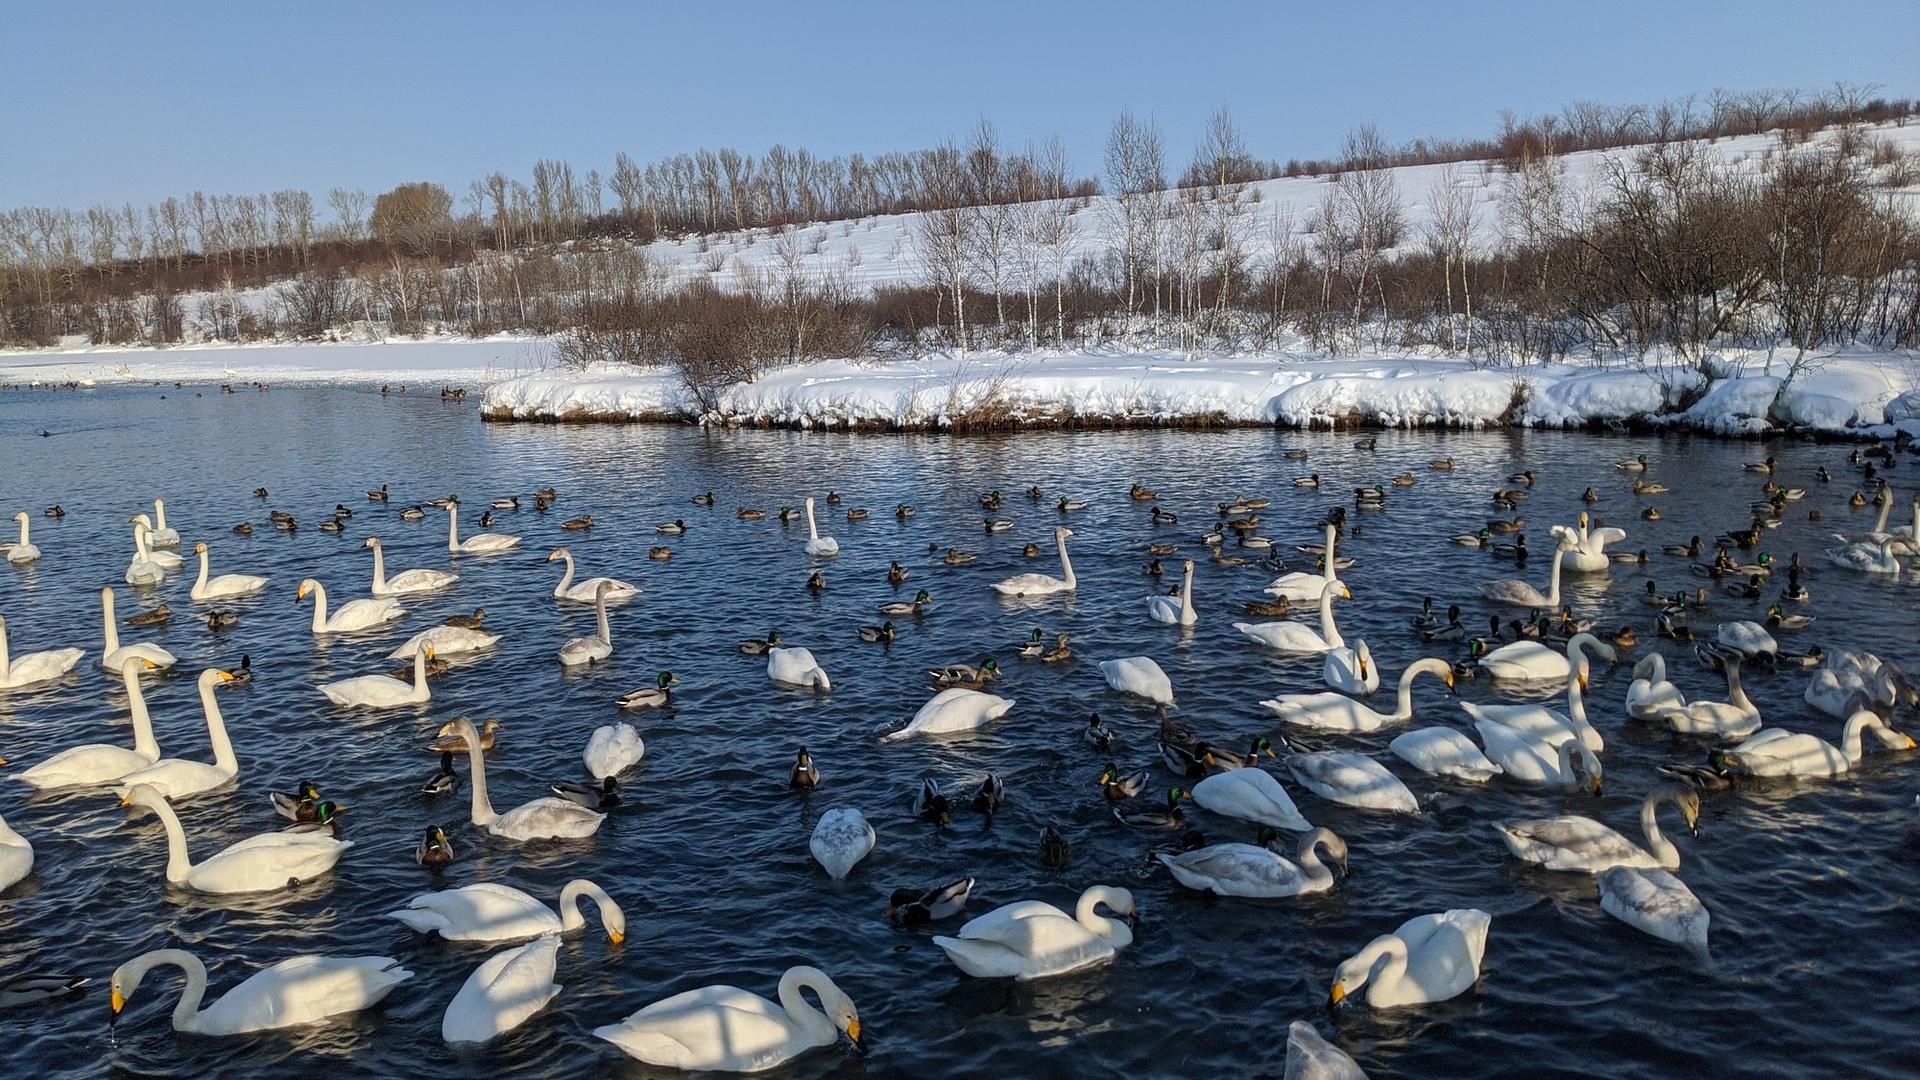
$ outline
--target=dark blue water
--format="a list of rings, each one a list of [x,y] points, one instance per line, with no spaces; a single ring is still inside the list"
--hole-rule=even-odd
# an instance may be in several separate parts
[[[1229,628],[1272,571],[1207,563],[1196,539],[1233,495],[1273,498],[1265,529],[1291,558],[1350,488],[1414,472],[1382,512],[1357,514],[1344,630],[1366,638],[1388,681],[1426,650],[1405,624],[1425,594],[1481,615],[1475,584],[1513,569],[1444,540],[1496,516],[1486,496],[1520,467],[1543,477],[1523,511],[1537,546],[1587,504],[1648,548],[1742,525],[1760,480],[1738,468],[1758,447],[1700,439],[1522,433],[1381,435],[1376,453],[1354,451],[1351,436],[1267,432],[1052,434],[962,440],[626,427],[483,426],[468,406],[329,388],[227,396],[172,390],[0,394],[0,512],[31,511],[41,564],[0,570],[0,602],[17,652],[70,644],[90,650],[78,672],[35,691],[0,692],[0,753],[21,768],[70,745],[130,738],[117,681],[99,670],[99,586],[117,585],[122,617],[164,601],[177,613],[169,628],[122,633],[166,645],[183,663],[147,694],[166,755],[208,757],[192,674],[251,655],[255,682],[221,696],[242,768],[235,786],[180,806],[195,857],[277,824],[265,796],[308,778],[351,807],[346,834],[357,842],[334,874],[290,893],[236,900],[167,889],[160,826],[101,790],[39,795],[17,782],[0,785],[0,813],[38,848],[36,873],[0,897],[0,974],[72,970],[96,979],[78,1001],[10,1013],[0,1072],[45,1074],[494,1076],[642,1070],[588,1032],[662,996],[720,981],[769,995],[789,964],[822,966],[857,1003],[874,1052],[859,1061],[844,1044],[798,1061],[796,1075],[1022,1075],[1073,1068],[1138,1075],[1278,1074],[1290,1020],[1310,1020],[1377,1076],[1913,1075],[1920,850],[1912,755],[1886,755],[1841,782],[1771,786],[1707,800],[1700,839],[1681,837],[1682,875],[1713,913],[1713,961],[1704,965],[1603,915],[1589,878],[1519,868],[1487,823],[1521,814],[1590,813],[1638,839],[1637,806],[1663,760],[1701,760],[1704,748],[1622,720],[1627,669],[1597,671],[1589,713],[1607,738],[1608,790],[1599,798],[1437,782],[1385,755],[1392,733],[1319,743],[1375,752],[1435,809],[1415,819],[1348,810],[1292,789],[1306,815],[1348,839],[1354,873],[1330,894],[1303,901],[1224,900],[1180,890],[1146,856],[1167,838],[1112,824],[1095,782],[1103,764],[1078,733],[1096,709],[1124,737],[1123,766],[1155,767],[1152,713],[1105,688],[1098,659],[1151,654],[1175,680],[1181,722],[1218,742],[1272,729],[1260,698],[1320,689],[1319,662],[1266,655]],[[565,940],[552,1006],[484,1051],[444,1051],[437,1025],[460,982],[492,949],[422,938],[381,916],[421,889],[480,881],[508,882],[548,902],[576,875],[599,881],[626,907],[630,938],[617,949],[595,928]],[[1021,988],[963,978],[922,931],[893,930],[881,916],[892,887],[934,885],[965,873],[980,879],[970,911],[1030,897],[1066,906],[1095,882],[1132,888],[1144,915],[1137,942],[1110,967]],[[416,793],[435,765],[421,747],[449,717],[502,720],[489,778],[503,810],[577,776],[588,733],[619,718],[610,701],[668,668],[683,680],[676,710],[635,716],[649,747],[619,810],[590,842],[521,846],[467,825],[464,798],[431,802]],[[418,974],[375,1011],[321,1028],[223,1040],[175,1035],[166,1022],[180,982],[169,968],[150,976],[109,1040],[106,977],[127,957],[171,945],[202,955],[216,996],[259,966],[302,952],[395,955]],[[1914,668],[1917,588],[1823,567],[1827,532],[1871,523],[1843,503],[1858,482],[1842,447],[1781,444],[1782,481],[1811,489],[1765,546],[1814,560],[1814,628],[1788,642],[1867,649]],[[495,529],[527,538],[511,555],[453,560],[463,579],[384,633],[317,642],[293,593],[301,577],[320,578],[336,604],[366,590],[369,534],[384,538],[390,569],[449,566],[443,514],[404,524],[400,506],[457,492],[470,507],[553,484],[561,494],[553,512],[502,514]],[[1407,917],[1465,905],[1494,914],[1483,977],[1468,995],[1391,1014],[1323,1004],[1337,962]],[[504,642],[436,683],[430,704],[376,713],[335,710],[314,684],[398,666],[382,658],[404,636],[480,604]],[[120,584],[131,547],[126,519],[161,495],[186,542],[209,541],[216,571],[269,574],[272,585],[217,636],[197,622],[184,575],[144,592]],[[928,667],[998,656],[1012,713],[974,737],[877,743],[926,699]],[[571,546],[584,572],[638,581],[645,595],[613,612],[614,658],[584,675],[562,675],[555,650],[592,627],[591,610],[551,599],[556,545]],[[1072,520],[1080,593],[1029,606],[996,600],[986,583],[1019,571],[1057,572],[1049,540],[1060,515],[1020,494],[1031,484],[1093,502]],[[1574,585],[1576,613],[1652,637],[1640,596],[1649,573],[1668,591],[1701,585],[1677,559]],[[1146,619],[1145,545],[1170,540],[1201,559],[1194,593],[1203,621],[1189,634]],[[990,828],[967,812],[942,832],[907,809],[922,774],[969,786],[991,769],[1006,780],[1009,804]],[[829,882],[806,852],[816,815],[839,804],[863,809],[880,844],[846,882]],[[779,689],[734,644],[772,628],[816,653],[835,681],[830,696]],[[821,507],[843,555],[817,564],[771,512],[834,488],[875,515],[861,524]],[[1766,721],[1838,738],[1839,725],[1806,709],[1797,671],[1748,678]],[[887,650],[857,640],[878,604],[926,587],[937,603]],[[413,864],[412,848],[428,823],[448,825],[460,860],[439,879]],[[1075,661],[1046,667],[1012,654],[1032,626],[1073,634]],[[1673,494],[1636,501],[1610,463],[1643,451]],[[1724,682],[1667,642],[1675,679],[1690,696],[1724,694]],[[805,743],[827,779],[811,797],[788,792],[785,770]],[[1051,822],[1073,845],[1066,871],[1042,869],[1037,836]],[[1442,687],[1421,681],[1420,723],[1462,723]],[[1015,530],[985,535],[977,493],[1002,489]],[[1125,493],[1138,480],[1181,522],[1159,527]],[[1759,605],[1718,594],[1699,623],[1758,615]],[[1250,839],[1248,826],[1194,812],[1213,840]],[[357,511],[342,537],[314,528],[337,502]],[[291,511],[307,526],[291,536],[266,527],[268,509]],[[928,546],[978,551],[972,566],[944,567]],[[663,541],[653,524],[687,519],[688,535]],[[1319,494],[1286,482],[1311,470],[1327,481]],[[587,512],[592,533],[563,533],[560,520]],[[817,598],[802,586],[816,564],[830,586]],[[914,575],[897,590],[885,578],[894,559]],[[384,508],[362,494],[385,482],[396,495]],[[738,506],[768,510],[767,522],[736,521]]]

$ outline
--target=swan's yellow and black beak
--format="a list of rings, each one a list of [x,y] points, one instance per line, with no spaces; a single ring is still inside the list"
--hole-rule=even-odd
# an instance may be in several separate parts
[[[849,1038],[857,1050],[864,1055],[869,1051],[862,1035],[862,1028],[859,1020],[855,1018],[850,1020],[846,1030]]]
[[[626,939],[626,935],[623,931],[609,930],[609,936],[611,943],[615,946],[623,945]]]
[[[1329,1007],[1336,1007],[1340,1005],[1346,996],[1346,992],[1342,983],[1336,982],[1331,988],[1329,996]]]
[[[112,1013],[110,1024],[115,1023],[125,1006],[127,1000],[121,990],[116,986],[111,991],[110,1002]]]
[[[0,757],[0,767],[5,767],[10,763],[4,757]]]

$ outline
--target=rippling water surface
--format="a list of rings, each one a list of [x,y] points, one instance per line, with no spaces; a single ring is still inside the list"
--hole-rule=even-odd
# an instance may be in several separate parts
[[[73,744],[130,739],[119,683],[100,671],[99,586],[117,586],[121,617],[168,603],[173,623],[122,637],[160,642],[183,662],[147,693],[166,755],[208,757],[192,673],[251,655],[256,680],[221,697],[242,768],[236,785],[180,806],[196,856],[277,825],[266,795],[310,778],[345,804],[351,849],[334,874],[285,894],[226,900],[167,888],[159,823],[99,790],[36,795],[17,781],[0,784],[0,813],[38,848],[36,873],[0,897],[0,973],[72,970],[96,979],[78,1002],[8,1014],[0,1072],[18,1075],[479,1075],[645,1071],[589,1032],[669,993],[723,981],[769,996],[787,965],[822,966],[858,1003],[873,1053],[858,1060],[844,1043],[796,1063],[796,1075],[1278,1074],[1290,1020],[1309,1019],[1377,1076],[1913,1075],[1920,860],[1912,754],[1885,755],[1839,783],[1768,786],[1707,800],[1699,839],[1680,837],[1684,877],[1712,911],[1714,960],[1704,965],[1603,915],[1590,878],[1518,867],[1488,823],[1515,814],[1590,813],[1638,839],[1637,806],[1662,760],[1700,760],[1704,749],[1623,721],[1627,668],[1597,670],[1590,713],[1608,740],[1605,796],[1563,796],[1423,778],[1384,752],[1391,734],[1320,742],[1377,752],[1432,808],[1412,818],[1347,810],[1290,786],[1306,815],[1348,839],[1353,874],[1330,894],[1302,901],[1226,900],[1184,891],[1147,863],[1165,837],[1113,824],[1095,782],[1103,762],[1079,737],[1094,710],[1123,736],[1122,765],[1157,768],[1152,713],[1106,688],[1097,660],[1146,653],[1172,675],[1182,723],[1221,742],[1272,729],[1260,698],[1320,689],[1319,662],[1268,655],[1230,629],[1273,572],[1199,561],[1190,633],[1147,621],[1146,544],[1173,541],[1195,554],[1216,500],[1271,497],[1264,519],[1291,563],[1350,488],[1413,471],[1382,512],[1356,513],[1344,630],[1367,640],[1388,681],[1427,650],[1406,625],[1425,594],[1484,623],[1474,584],[1512,568],[1443,540],[1495,516],[1486,497],[1512,470],[1542,475],[1525,509],[1537,549],[1596,486],[1595,509],[1649,549],[1740,525],[1761,479],[1738,469],[1758,448],[1715,441],[1526,433],[1382,434],[1372,454],[1345,436],[1277,432],[1052,434],[963,440],[624,427],[483,426],[468,406],[334,388],[220,396],[175,390],[0,395],[0,510],[29,510],[44,560],[30,569],[0,567],[0,604],[16,651],[85,645],[83,666],[57,684],[0,694],[0,753],[20,768]],[[619,949],[592,927],[564,942],[553,1005],[483,1051],[444,1049],[437,1027],[448,1000],[491,948],[419,937],[383,915],[420,890],[483,881],[511,883],[548,902],[572,876],[596,879],[626,906],[631,936]],[[888,891],[976,875],[973,913],[1027,897],[1065,906],[1095,882],[1132,888],[1144,916],[1136,944],[1108,968],[1027,987],[963,978],[927,938],[882,919]],[[168,945],[195,950],[212,968],[210,998],[260,966],[302,952],[394,955],[417,974],[375,1011],[321,1028],[224,1040],[175,1035],[166,1023],[181,981],[170,968],[150,976],[109,1040],[105,980],[123,959]],[[578,775],[588,733],[621,717],[610,702],[667,668],[684,680],[675,710],[634,715],[648,748],[618,810],[593,840],[521,846],[469,826],[465,801],[416,794],[436,763],[420,747],[451,716],[503,721],[488,767],[497,806],[512,806]],[[1859,480],[1840,446],[1778,445],[1783,481],[1810,488],[1765,546],[1812,559],[1815,626],[1788,643],[1863,648],[1915,668],[1918,588],[1826,567],[1827,533],[1872,521],[1843,502]],[[312,575],[340,602],[368,587],[367,536],[382,536],[391,569],[448,566],[444,514],[402,523],[401,506],[458,492],[468,530],[487,501],[553,484],[562,496],[552,513],[501,513],[495,529],[526,538],[511,554],[452,558],[462,580],[380,633],[316,640],[294,588]],[[1412,915],[1466,905],[1494,915],[1482,980],[1444,1005],[1385,1013],[1323,1005],[1336,963]],[[435,683],[430,704],[375,713],[332,708],[315,683],[395,667],[383,655],[407,635],[479,604],[504,642]],[[131,516],[161,495],[186,543],[209,541],[216,570],[272,577],[228,632],[208,632],[180,574],[147,591],[124,586]],[[877,743],[927,699],[926,669],[993,654],[1007,667],[1008,717],[976,736]],[[613,613],[614,658],[582,675],[562,675],[555,649],[593,626],[590,608],[555,604],[547,552],[566,543],[586,572],[633,579],[645,593]],[[1048,541],[1060,514],[1020,494],[1031,484],[1092,501],[1070,520],[1081,589],[1075,598],[1017,605],[994,598],[987,583],[1029,569],[1057,572]],[[1660,557],[1570,586],[1574,610],[1607,626],[1650,623],[1640,597],[1649,574],[1667,591],[1702,585],[1679,560]],[[964,811],[944,832],[913,818],[908,800],[923,773],[971,786],[989,769],[1006,779],[1009,804],[991,827]],[[879,831],[878,848],[845,882],[831,882],[808,857],[807,838],[820,812],[857,805]],[[830,696],[780,689],[734,643],[772,628],[814,651],[835,681]],[[864,523],[821,508],[842,556],[815,562],[771,511],[831,488],[875,515]],[[1798,670],[1748,679],[1766,720],[1839,739],[1838,725],[1804,706]],[[937,603],[886,649],[857,640],[878,604],[926,587]],[[1075,660],[1053,667],[1016,659],[1012,647],[1034,626],[1073,634]],[[420,832],[448,824],[460,861],[437,878],[412,862]],[[1611,462],[1643,451],[1674,494],[1637,501]],[[1724,682],[1663,642],[1687,694],[1724,696]],[[1462,723],[1442,686],[1424,679],[1415,692],[1421,722]],[[826,779],[810,797],[786,789],[786,769],[805,743]],[[1158,489],[1180,523],[1158,527],[1125,493],[1134,480]],[[1036,838],[1052,822],[1073,844],[1066,871],[1043,870]],[[975,497],[1003,489],[1013,531],[986,536]],[[1757,615],[1760,605],[1719,594],[1700,623]],[[1211,840],[1251,839],[1249,827],[1195,811]],[[356,511],[343,536],[315,528],[336,502]],[[266,526],[270,508],[294,512],[306,527],[289,536]],[[944,567],[928,548],[977,550],[972,566]],[[1327,480],[1320,494],[1287,483],[1308,470]],[[687,520],[685,537],[659,538],[655,522]],[[562,532],[560,520],[586,512],[592,533]],[[816,564],[830,585],[816,598],[802,584]],[[892,559],[913,571],[901,589],[885,579]],[[396,496],[383,508],[362,493],[385,482]],[[736,521],[738,506],[767,509],[769,521]]]

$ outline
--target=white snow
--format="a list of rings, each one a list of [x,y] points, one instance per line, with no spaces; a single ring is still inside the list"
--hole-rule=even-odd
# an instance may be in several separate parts
[[[550,363],[552,344],[540,339],[505,335],[489,339],[395,340],[383,342],[292,343],[257,345],[200,345],[164,348],[72,347],[58,351],[0,350],[0,385],[61,384],[76,383],[86,386],[136,385],[146,383],[291,383],[414,384],[416,389],[480,385],[538,368]]]

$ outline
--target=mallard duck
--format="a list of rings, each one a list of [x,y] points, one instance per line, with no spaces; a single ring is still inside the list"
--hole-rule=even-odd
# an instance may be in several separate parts
[[[1176,785],[1169,789],[1165,806],[1158,808],[1134,808],[1126,809],[1116,806],[1110,810],[1116,821],[1133,827],[1164,829],[1184,829],[1188,822],[1180,805],[1181,801],[1191,797],[1184,787]]]
[[[1004,497],[999,491],[994,490],[981,494],[978,498],[979,503],[982,508],[990,511],[999,509],[1003,505]]]
[[[56,519],[66,517],[66,513],[61,505],[56,504],[46,508],[44,512],[44,517]]]
[[[1283,457],[1288,460],[1306,460],[1309,456],[1309,451],[1304,449],[1291,449],[1283,452]]]
[[[1000,677],[1002,673],[996,661],[989,657],[978,666],[962,664],[951,665],[930,671],[934,681],[934,689],[943,690],[958,687],[977,690],[984,688],[987,684]]]
[[[1042,551],[1037,543],[1028,542],[1023,549],[1023,557],[1030,559],[1040,558]]]
[[[453,754],[451,750],[442,752],[440,764],[437,771],[422,787],[420,793],[427,797],[436,797],[454,792],[459,787],[459,778],[454,769]]]
[[[686,533],[687,527],[682,519],[676,519],[672,521],[659,524],[655,527],[657,533],[669,535],[681,535]]]
[[[672,687],[680,685],[680,681],[671,672],[660,671],[653,686],[634,690],[616,699],[617,707],[624,709],[666,708],[673,705]]]
[[[1435,624],[1420,631],[1424,641],[1462,640],[1466,638],[1466,629],[1461,621],[1461,608],[1457,605],[1449,605],[1447,620],[1444,624]]]
[[[816,569],[810,572],[805,587],[810,591],[816,594],[826,591],[827,586],[822,571]]]
[[[860,627],[858,632],[860,639],[864,642],[886,644],[895,641],[897,630],[889,620],[879,626],[866,626]]]
[[[1084,510],[1090,504],[1085,500],[1071,499],[1062,495],[1056,502],[1057,509],[1061,512],[1072,512]]]
[[[1632,486],[1632,491],[1637,495],[1648,496],[1668,493],[1669,489],[1666,485],[1647,481],[1643,479],[1637,479]]]
[[[1476,533],[1455,535],[1451,539],[1452,543],[1460,546],[1484,548],[1491,544],[1493,534],[1490,528],[1484,528]]]
[[[1071,654],[1069,642],[1069,636],[1065,633],[1058,633],[1054,647],[1044,651],[1040,657],[1043,663],[1058,663],[1070,658]]]
[[[485,509],[478,520],[478,526],[482,529],[487,529],[492,527],[496,524],[496,520],[491,509]]]
[[[887,918],[908,927],[921,926],[959,914],[964,909],[975,882],[974,878],[964,878],[925,892],[911,889],[897,889],[892,892],[886,912]]]
[[[1155,505],[1150,516],[1152,523],[1159,525],[1172,525],[1177,524],[1178,519],[1176,515]]]
[[[776,514],[777,520],[784,524],[789,524],[799,519],[802,515],[802,511],[796,507],[788,506],[781,506]]]
[[[454,860],[454,851],[449,838],[443,828],[437,825],[428,827],[422,840],[416,850],[416,861],[420,866],[436,870],[451,864]]]
[[[673,556],[673,552],[671,548],[666,546],[653,546],[649,548],[649,559],[656,561],[670,561]]]
[[[1512,534],[1520,532],[1525,528],[1526,519],[1517,517],[1510,520],[1494,520],[1486,523],[1486,529],[1490,532],[1496,534]]]
[[[337,503],[333,513],[335,518],[344,520],[349,519],[353,516],[353,511],[342,504]]]
[[[1199,754],[1209,774],[1257,766],[1263,753],[1269,760],[1277,757],[1269,738],[1264,735],[1250,737],[1248,751],[1243,754],[1209,744],[1201,744],[1204,748]]]
[[[8,976],[0,980],[0,1010],[31,1006],[69,998],[79,993],[90,981],[89,977],[31,973],[23,973]]]
[[[912,802],[912,811],[918,819],[944,827],[951,822],[951,804],[934,777],[925,777]]]
[[[1616,648],[1622,651],[1630,651],[1637,647],[1638,639],[1637,631],[1632,626],[1624,626],[1608,639]]]
[[[1391,480],[1392,485],[1398,487],[1411,487],[1415,485],[1415,479],[1412,473],[1402,473]]]
[[[152,611],[133,615],[124,620],[124,624],[131,627],[141,627],[163,625],[169,621],[171,614],[170,608],[164,605]]]
[[[594,523],[590,514],[564,521],[561,526],[564,530],[577,531],[590,530]]]
[[[870,511],[863,508],[854,508],[847,510],[845,517],[848,522],[856,522],[865,521],[870,518]]]
[[[1454,459],[1450,458],[1429,460],[1428,464],[1429,468],[1434,471],[1450,471],[1454,469]]]
[[[1658,773],[1700,792],[1722,792],[1732,790],[1737,782],[1735,776],[1712,765],[1702,766],[1674,763],[1655,765]]]
[[[1373,451],[1377,449],[1377,437],[1368,437],[1368,438],[1354,442],[1353,446],[1356,449],[1368,451]]]
[[[826,497],[826,504],[830,506],[838,506],[842,504],[843,498],[837,491],[830,489]]]
[[[1762,461],[1745,463],[1743,469],[1748,471],[1771,475],[1775,470],[1775,460],[1773,456],[1769,456]]]
[[[1530,493],[1521,489],[1502,489],[1496,491],[1494,496],[1496,500],[1508,503],[1517,503],[1527,501],[1530,497]]]
[[[442,678],[452,671],[452,664],[444,658],[436,657],[427,660],[421,669],[422,673],[428,679]],[[415,667],[411,663],[400,668],[392,669],[386,672],[389,677],[403,682],[412,683],[415,673]]]
[[[1044,868],[1055,870],[1063,870],[1069,863],[1071,854],[1070,846],[1064,837],[1050,824],[1043,828],[1040,840],[1041,861]]]
[[[1248,615],[1271,617],[1285,617],[1291,613],[1291,601],[1284,597],[1274,600],[1263,600],[1249,601],[1244,604],[1244,610]]]
[[[808,750],[803,746],[797,752],[795,762],[789,774],[789,788],[809,790],[819,787],[820,774]]]
[[[1488,546],[1493,554],[1499,557],[1512,559],[1518,561],[1525,561],[1530,554],[1524,533],[1515,535],[1515,540],[1510,543],[1494,543]]]
[[[214,610],[209,612],[206,621],[209,630],[218,631],[230,628],[238,623],[239,618],[236,613],[224,610]]]
[[[1585,489],[1582,496],[1582,500],[1589,503],[1593,503],[1599,501],[1599,495],[1593,487],[1590,486]]]
[[[900,519],[907,519],[913,517],[917,512],[913,506],[903,503],[897,505],[895,509],[895,516]]]
[[[553,795],[589,809],[606,811],[620,804],[620,797],[618,793],[619,783],[616,777],[610,776],[598,780],[573,782],[556,782],[549,786]]]
[[[1507,475],[1506,482],[1514,484],[1521,484],[1530,488],[1536,484],[1536,475],[1531,469]]]
[[[1312,489],[1319,489],[1321,482],[1317,472],[1309,475],[1293,478],[1292,485],[1297,488]]]
[[[1805,629],[1814,622],[1814,617],[1787,613],[1776,603],[1768,609],[1765,620],[1766,626],[1773,629],[1792,630]]]
[[[988,772],[976,792],[971,802],[971,809],[986,815],[990,820],[1004,802],[1005,791],[1003,782],[996,773]]]
[[[257,487],[252,493],[254,497],[261,499],[265,499],[269,497],[269,491],[264,487]]]
[[[1657,507],[1648,507],[1641,511],[1640,515],[1642,519],[1650,521],[1662,520],[1663,515]]]
[[[436,739],[425,748],[429,753],[465,753],[467,749],[466,741],[458,731],[459,720],[445,723],[439,730]],[[488,719],[479,728],[480,743],[479,748],[482,752],[491,751],[496,743],[497,732],[503,728],[498,719]]]
[[[1161,561],[1157,558],[1153,558],[1145,565],[1144,570],[1148,576],[1159,577],[1163,575],[1164,569]]]
[[[1208,775],[1203,755],[1206,744],[1190,738],[1182,740],[1163,737],[1156,741],[1163,763],[1172,772],[1189,780],[1198,780]]]
[[[343,532],[345,526],[343,520],[337,517],[323,521],[319,527],[321,531],[332,534],[338,534]]]
[[[472,630],[479,630],[483,628],[487,615],[486,609],[477,606],[471,614],[450,616],[443,620],[443,625],[447,626]]]
[[[1237,538],[1236,542],[1239,547],[1252,550],[1270,550],[1273,546],[1273,541],[1269,538],[1243,533]]]
[[[1614,467],[1618,470],[1626,472],[1642,472],[1648,469],[1650,463],[1647,454],[1639,454],[1635,458],[1615,463]]]
[[[943,558],[943,562],[947,565],[952,566],[964,565],[974,562],[976,558],[975,554],[968,552],[963,552],[953,548],[948,548]]]
[[[985,518],[983,522],[983,530],[987,533],[996,533],[1009,531],[1014,527],[1014,523],[1011,519],[997,518]]]
[[[1039,657],[1045,649],[1042,631],[1039,627],[1034,627],[1027,639],[1018,646],[1018,656],[1030,659]]]
[[[320,790],[310,781],[302,780],[294,793],[269,792],[269,799],[276,814],[290,821],[309,821],[314,819],[316,806],[320,800]]]
[[[1129,497],[1135,501],[1153,501],[1159,497],[1156,492],[1147,488],[1140,484],[1136,483],[1130,487]]]
[[[1108,753],[1116,741],[1113,733],[1104,724],[1100,716],[1096,713],[1090,716],[1082,733],[1085,740],[1100,753]]]
[[[765,514],[762,510],[747,508],[739,508],[736,513],[736,519],[743,521],[757,521],[764,520]]]
[[[1151,772],[1143,770],[1130,774],[1122,774],[1114,762],[1108,761],[1098,781],[1104,795],[1110,801],[1118,802],[1136,797],[1151,783]]]
[[[338,816],[348,808],[327,800],[320,800],[312,805],[310,817],[285,826],[281,831],[285,833],[299,834],[308,833],[324,833],[337,838],[342,834],[341,822]]]
[[[415,505],[404,509],[400,512],[400,516],[403,521],[419,521],[424,519],[426,515],[426,511],[424,507],[420,505]]]
[[[254,527],[249,522],[243,522],[231,528],[232,533],[241,536],[251,536],[254,531]]]
[[[777,630],[770,629],[764,638],[747,639],[738,643],[737,650],[740,654],[750,656],[766,656],[771,649],[784,645],[782,637]]]
[[[927,590],[921,589],[912,602],[896,601],[880,605],[878,609],[881,614],[891,616],[918,616],[923,614],[926,607],[932,603],[932,598]]]
[[[716,501],[713,493],[710,490],[703,493],[692,497],[691,502],[695,505],[707,506],[709,507],[714,506]]]

